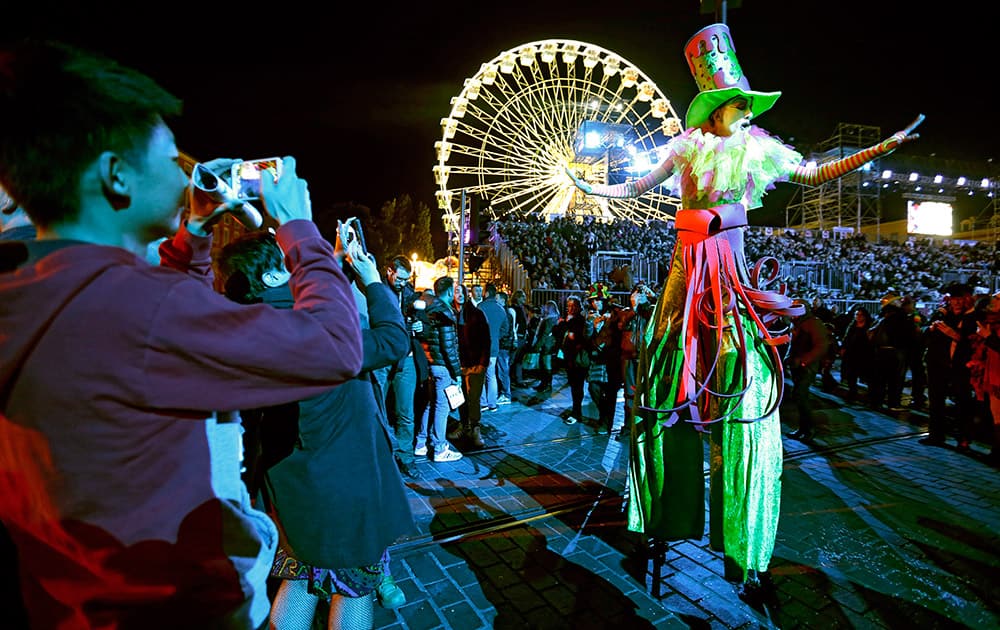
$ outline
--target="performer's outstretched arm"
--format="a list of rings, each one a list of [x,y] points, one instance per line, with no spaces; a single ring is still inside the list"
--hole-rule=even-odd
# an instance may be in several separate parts
[[[593,184],[580,179],[566,166],[566,171],[578,188],[588,195],[613,198],[633,198],[641,196],[665,180],[672,174],[674,167],[672,158],[668,158],[649,173],[641,178],[633,181],[615,185]]]
[[[789,177],[789,181],[796,183],[810,185],[817,185],[841,177],[875,158],[889,154],[902,144],[916,139],[920,136],[911,132],[925,119],[924,115],[920,114],[909,126],[876,145],[871,146],[845,158],[824,164],[818,167],[807,167],[800,164]]]

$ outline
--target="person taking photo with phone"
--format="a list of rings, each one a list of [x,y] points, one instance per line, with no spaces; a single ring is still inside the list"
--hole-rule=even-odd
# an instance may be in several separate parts
[[[268,515],[253,509],[240,475],[241,428],[237,417],[215,411],[282,404],[314,396],[355,377],[364,359],[357,309],[341,265],[343,247],[324,240],[313,222],[307,182],[297,175],[295,158],[286,155],[280,180],[262,179],[263,206],[274,224],[295,300],[293,309],[237,305],[212,289],[212,222],[243,204],[220,201],[191,188],[167,119],[179,115],[181,102],[148,77],[98,54],[52,42],[25,41],[0,47],[0,183],[27,213],[38,230],[38,240],[0,242],[0,500],[0,516],[18,550],[22,591],[31,627],[117,627],[152,623],[165,627],[262,627],[270,609],[265,585],[279,537]],[[170,235],[160,247],[160,268],[145,262],[147,243]],[[235,160],[217,160],[206,164],[219,175]]]
[[[279,629],[310,628],[321,600],[329,603],[327,628],[364,628],[372,626],[372,600],[384,581],[391,581],[387,548],[401,536],[415,532],[411,510],[393,458],[391,436],[382,401],[376,398],[375,370],[393,364],[405,354],[410,339],[390,288],[382,283],[373,257],[362,250],[360,241],[350,241],[345,259],[354,271],[357,286],[366,299],[369,327],[362,330],[364,359],[358,376],[321,394],[292,404],[243,412],[244,417],[255,417],[259,426],[261,462],[258,486],[278,523],[283,536],[270,574],[282,580],[271,612],[271,624]],[[295,306],[280,248],[270,233],[262,231],[243,236],[223,248],[215,260],[230,299],[243,304],[264,303],[283,310]]]

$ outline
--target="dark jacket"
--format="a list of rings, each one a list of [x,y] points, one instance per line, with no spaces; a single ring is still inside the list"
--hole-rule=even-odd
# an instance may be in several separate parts
[[[514,347],[518,347],[525,342],[528,332],[528,317],[527,310],[523,304],[514,304],[512,303],[507,306],[514,311],[515,319],[516,336],[514,339]]]
[[[362,329],[363,351],[362,372],[355,378],[314,397],[298,402],[298,439],[290,454],[266,472],[266,481],[277,517],[285,534],[290,555],[299,560],[323,568],[348,568],[376,564],[386,548],[401,536],[415,531],[411,510],[393,454],[393,449],[382,407],[375,394],[372,370],[393,364],[407,351],[408,335],[394,295],[387,285],[375,282],[366,288],[369,328]],[[286,285],[283,292],[267,291],[264,301],[280,308],[291,308],[291,294]],[[282,418],[266,418],[263,423],[281,422]]]
[[[869,335],[876,348],[893,348],[900,352],[908,352],[914,344],[917,334],[912,321],[900,307],[888,306],[882,309],[880,318],[872,326],[869,330]]]
[[[476,306],[467,301],[457,315],[460,363],[463,368],[488,367],[490,359],[490,347],[491,347],[489,326],[485,316]]]
[[[461,368],[458,344],[457,325],[453,307],[440,299],[435,299],[426,309],[423,316],[424,328],[418,335],[429,364],[442,366],[447,368],[452,378],[458,380],[461,375]]]
[[[926,348],[925,357],[925,362],[929,376],[934,375],[940,376],[949,374],[952,366],[952,339],[942,331],[936,330],[933,326],[929,326],[924,332],[924,343]],[[958,329],[960,318],[949,311],[939,311],[931,318],[931,322],[940,320],[952,328]]]
[[[583,314],[569,319],[560,319],[553,328],[553,334],[557,342],[557,347],[563,351],[563,360],[566,365],[581,367],[578,355],[585,355],[588,360],[584,361],[589,366],[589,356],[592,346],[592,339],[593,327]],[[569,339],[569,333],[573,333],[573,339]]]
[[[789,360],[789,364],[792,369],[803,367],[811,367],[818,368],[828,354],[831,341],[831,335],[825,324],[815,315],[808,311],[803,315],[795,319],[793,328]]]
[[[409,324],[417,318],[418,310],[414,308],[414,302],[421,297],[410,284],[404,284],[401,294],[394,294],[397,300],[407,326],[409,341],[409,350],[393,367],[392,373],[400,370],[404,361],[414,361],[416,370],[417,382],[422,384],[429,378],[429,365],[421,344],[415,334],[409,331]]]
[[[842,361],[855,366],[858,373],[867,374],[874,356],[875,349],[868,333],[869,326],[860,327],[852,323],[845,331],[841,345],[843,352],[843,357]]]

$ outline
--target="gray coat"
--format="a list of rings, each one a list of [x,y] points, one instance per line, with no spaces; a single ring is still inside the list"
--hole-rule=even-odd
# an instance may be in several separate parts
[[[477,306],[486,316],[490,329],[491,342],[490,349],[490,357],[496,357],[499,355],[500,345],[500,339],[506,336],[510,333],[510,327],[508,314],[505,307],[495,298],[489,298],[484,300]]]

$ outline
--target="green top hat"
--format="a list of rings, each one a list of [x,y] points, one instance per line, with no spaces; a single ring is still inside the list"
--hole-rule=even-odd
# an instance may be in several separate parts
[[[729,28],[726,24],[716,23],[701,29],[687,41],[684,51],[689,67],[700,92],[689,105],[686,115],[686,127],[696,127],[707,121],[713,111],[730,99],[741,96],[747,98],[754,116],[758,116],[773,107],[782,92],[760,92],[752,91],[736,57]]]

